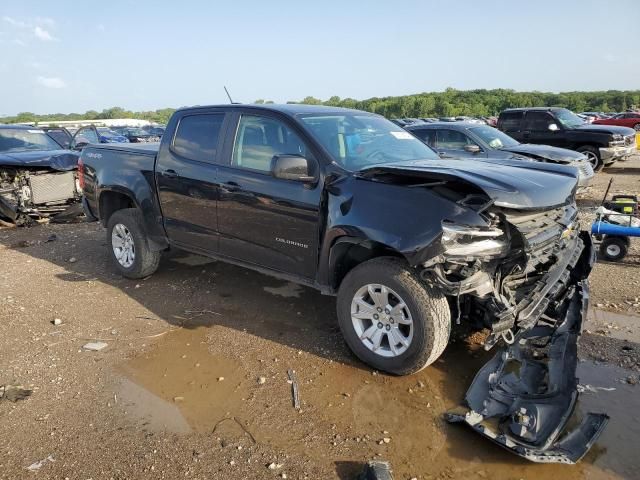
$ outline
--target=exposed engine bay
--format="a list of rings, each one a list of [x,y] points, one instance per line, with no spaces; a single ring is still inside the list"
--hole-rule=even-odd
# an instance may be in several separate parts
[[[60,215],[78,214],[81,210],[79,201],[81,194],[76,171],[58,171],[41,167],[25,168],[4,166],[0,168],[0,218],[3,217],[19,225],[26,225],[37,219],[48,218],[54,218]]]

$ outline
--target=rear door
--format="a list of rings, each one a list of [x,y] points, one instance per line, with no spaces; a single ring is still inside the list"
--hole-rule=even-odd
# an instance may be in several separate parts
[[[166,232],[171,242],[190,249],[216,253],[218,249],[218,241],[216,204],[218,197],[217,162],[220,155],[221,146],[227,123],[227,114],[222,108],[198,111],[186,111],[172,120],[175,124],[169,127],[169,131],[175,132],[173,138],[168,138],[161,144],[155,171],[157,188]]]
[[[513,138],[521,142],[523,141],[521,128],[524,112],[522,111],[505,111],[500,114],[498,122],[498,127],[499,129]]]
[[[566,134],[560,122],[548,111],[539,111],[534,110],[527,111],[524,119],[522,131],[522,143],[526,143],[541,144],[562,147],[567,146],[568,142],[566,138]],[[551,124],[555,124],[558,129],[554,131],[549,129]]]
[[[233,140],[225,151],[225,164],[220,166],[219,174],[220,190],[218,209],[221,254],[245,262],[309,279],[315,278],[318,254],[320,214],[321,181],[311,184],[275,178],[271,175],[271,161],[275,155],[288,154],[305,156],[316,166],[314,175],[319,175],[318,155],[310,147],[310,142],[305,133],[289,119],[271,112],[246,110],[236,114],[228,137]]]

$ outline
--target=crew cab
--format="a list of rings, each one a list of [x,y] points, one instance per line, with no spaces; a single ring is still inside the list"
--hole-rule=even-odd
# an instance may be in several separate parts
[[[11,125],[0,125],[0,217],[20,225],[28,225],[34,220],[52,217],[60,219],[81,214],[80,201],[81,195],[76,173],[78,154],[65,149],[43,130],[31,126]]]
[[[494,162],[501,162],[506,164],[512,161],[536,161],[566,165],[576,168],[578,172],[578,184],[580,188],[588,187],[595,173],[592,167],[585,155],[571,150],[555,147],[531,144],[522,144],[497,129],[490,126],[467,122],[437,122],[437,123],[409,125],[403,127],[408,131],[437,151],[442,158],[466,158]]]
[[[594,170],[610,165],[619,160],[624,160],[636,151],[635,138],[635,131],[629,128],[617,126],[589,124],[572,112],[564,108],[550,107],[540,107],[536,108],[520,108],[508,109],[501,112],[498,121],[497,128],[518,141],[524,143],[542,144],[575,150],[587,156]]]
[[[160,145],[87,145],[82,152],[79,167],[86,215],[105,225],[108,249],[116,269],[127,278],[150,276],[159,266],[162,251],[175,248],[209,256],[319,289],[323,293],[337,296],[337,319],[346,341],[357,357],[377,369],[400,375],[414,373],[437,360],[448,343],[452,321],[466,322],[488,330],[487,349],[499,343],[503,349],[489,366],[492,382],[473,382],[467,415],[457,417],[491,439],[494,421],[499,418],[507,430],[496,441],[515,453],[537,461],[578,461],[604,426],[607,417],[590,417],[578,427],[580,441],[567,447],[560,438],[576,400],[576,347],[588,296],[588,277],[594,257],[590,237],[579,230],[575,200],[577,173],[573,167],[524,161],[511,166],[465,160],[443,159],[413,135],[380,116],[360,111],[308,105],[226,105],[180,109],[171,117]],[[507,397],[500,406],[487,411],[480,396],[490,403],[496,394]],[[512,379],[514,362],[523,367],[521,377]],[[544,409],[537,403],[544,395]]]

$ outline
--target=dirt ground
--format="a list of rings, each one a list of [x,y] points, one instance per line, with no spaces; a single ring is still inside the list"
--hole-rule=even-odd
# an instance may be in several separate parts
[[[230,479],[234,478],[353,479],[366,461],[378,458],[391,461],[396,479],[596,479],[637,478],[640,467],[637,445],[640,438],[640,396],[637,383],[640,366],[639,288],[640,251],[636,243],[625,261],[616,264],[598,263],[591,277],[593,307],[582,340],[579,376],[584,389],[577,411],[608,412],[612,421],[582,463],[572,466],[531,464],[500,449],[463,426],[445,424],[442,413],[459,405],[477,369],[490,357],[470,338],[457,331],[443,357],[433,366],[413,376],[398,378],[375,372],[356,360],[345,347],[336,323],[334,299],[302,287],[181,251],[166,255],[157,274],[140,282],[120,278],[108,261],[104,230],[96,223],[0,229],[0,385],[21,385],[34,391],[29,398],[16,402],[0,401],[0,479]],[[640,191],[640,157],[598,174],[593,186],[579,198],[586,215],[600,200],[610,176],[616,177],[613,191],[632,193]],[[302,409],[294,409],[288,371],[296,371]],[[105,342],[107,347],[97,352],[83,349],[88,342]]]

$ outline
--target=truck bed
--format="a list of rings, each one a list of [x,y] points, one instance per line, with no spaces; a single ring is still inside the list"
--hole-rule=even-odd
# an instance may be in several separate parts
[[[104,150],[104,149],[136,154],[149,155],[155,156],[159,152],[160,142],[156,143],[130,143],[118,144],[114,143],[106,144],[92,144],[87,147],[93,149],[99,149]]]

